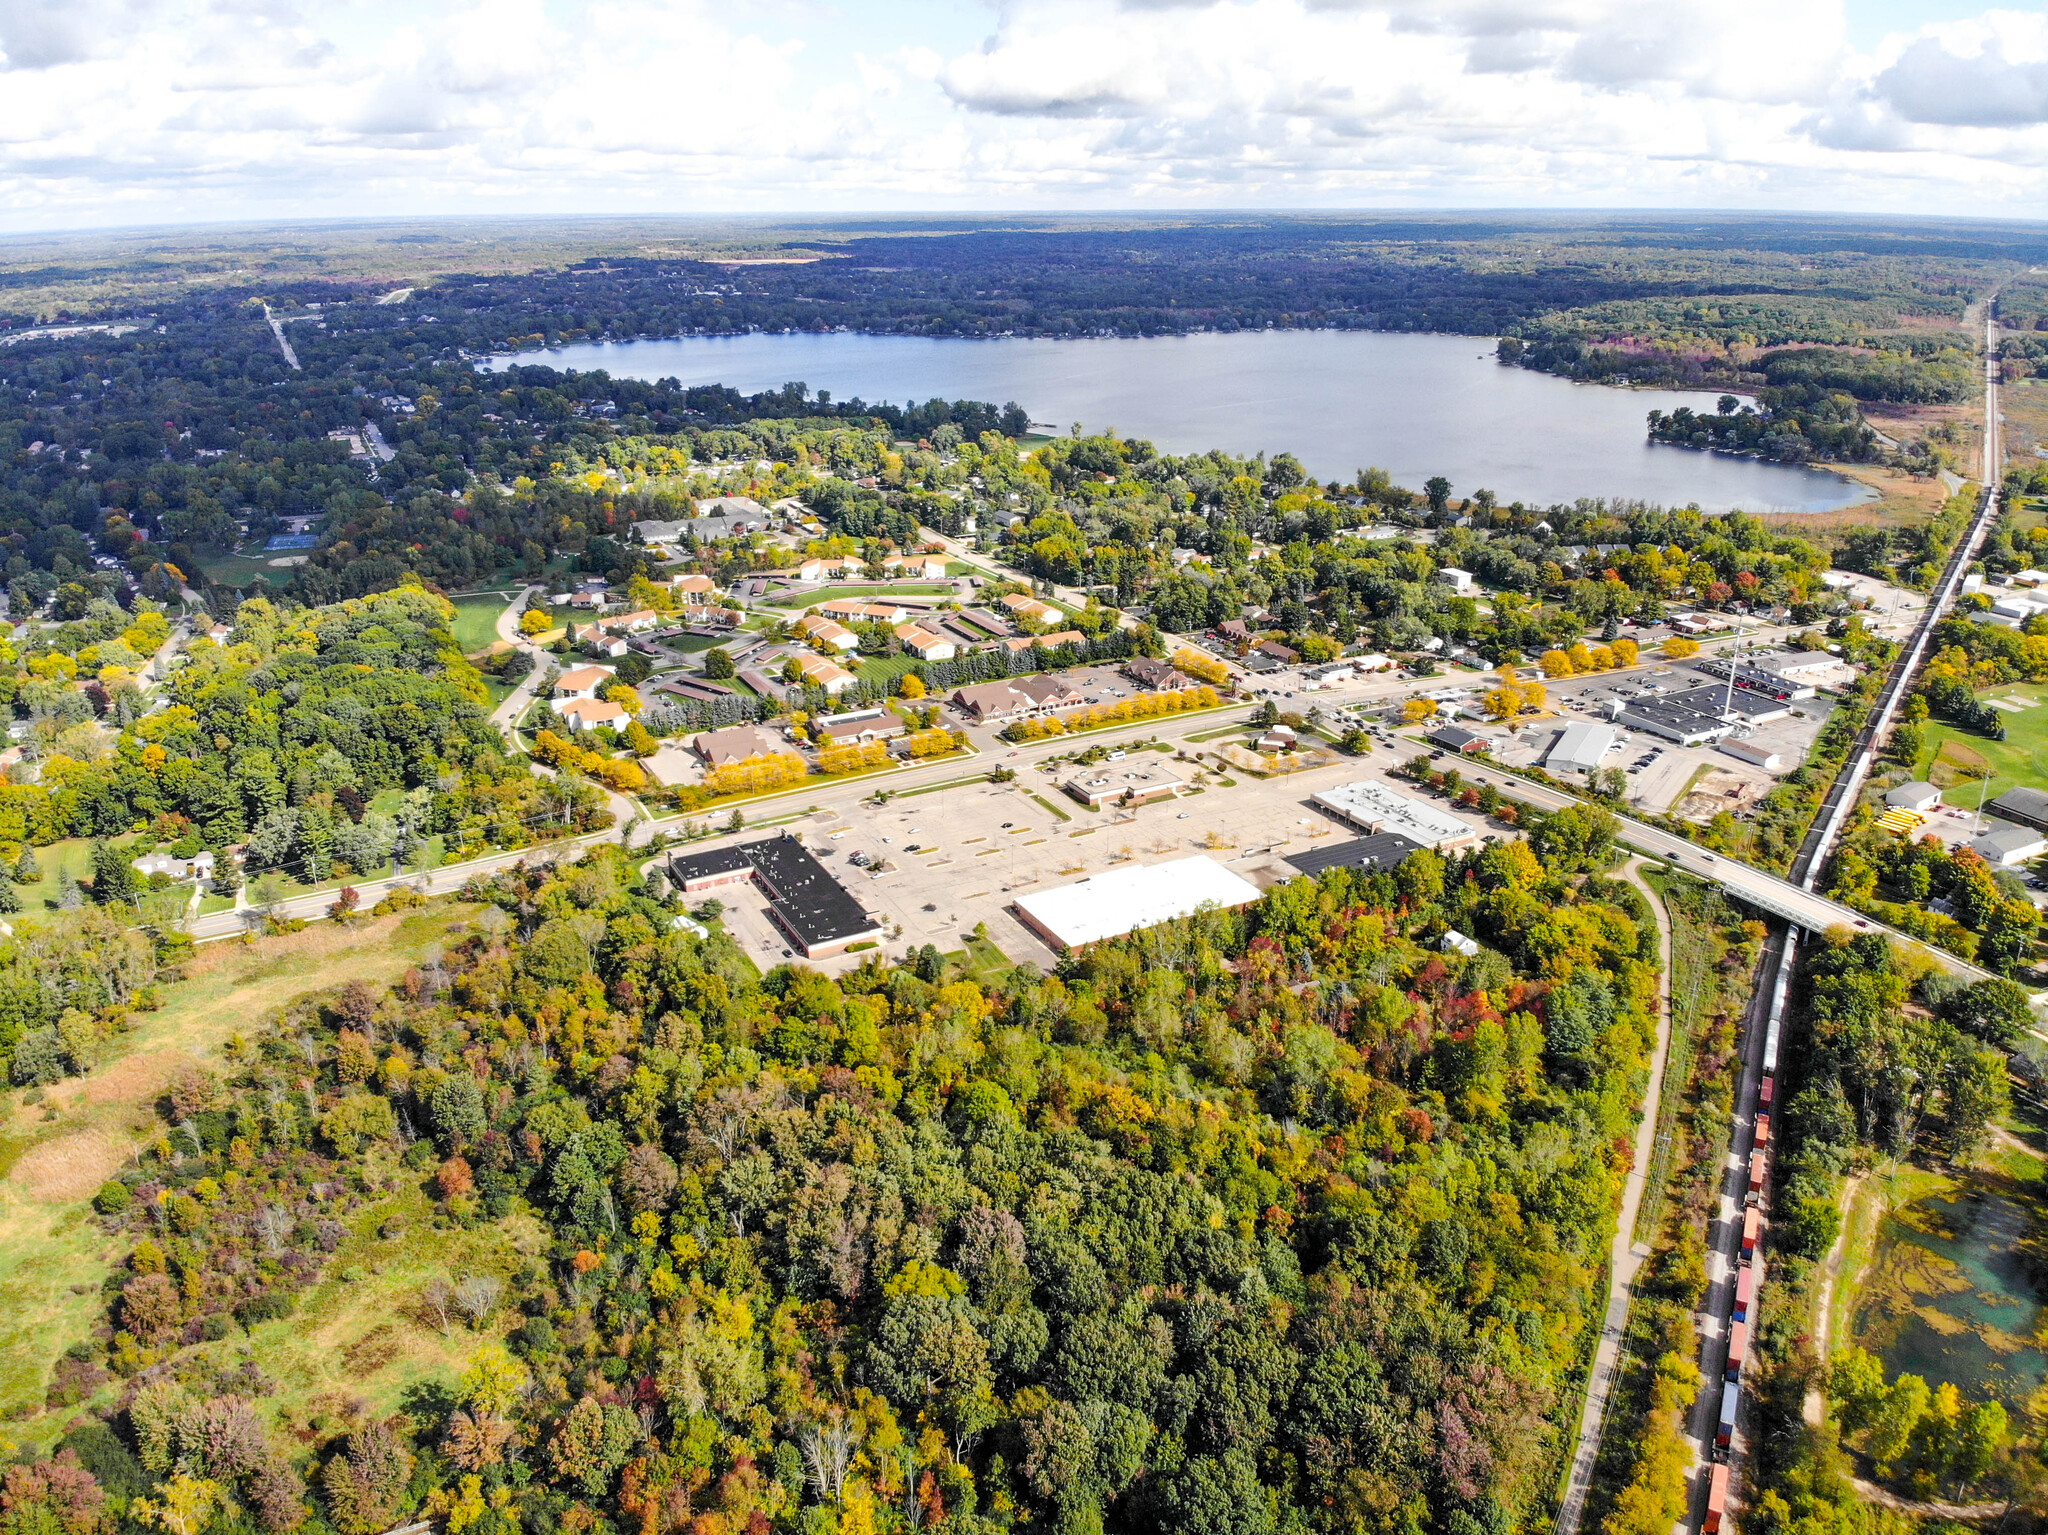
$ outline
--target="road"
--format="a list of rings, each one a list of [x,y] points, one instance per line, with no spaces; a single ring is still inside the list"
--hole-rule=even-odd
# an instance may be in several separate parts
[[[511,737],[513,726],[536,696],[537,688],[551,660],[548,653],[532,643],[519,629],[518,624],[526,599],[531,593],[545,590],[540,586],[528,586],[511,599],[496,620],[496,631],[500,640],[529,655],[535,661],[534,669],[520,682],[491,715],[491,722]]]
[[[290,368],[299,371],[301,366],[292,347],[286,337],[283,325],[272,313],[267,303],[263,307],[264,316],[272,331],[283,356]]]

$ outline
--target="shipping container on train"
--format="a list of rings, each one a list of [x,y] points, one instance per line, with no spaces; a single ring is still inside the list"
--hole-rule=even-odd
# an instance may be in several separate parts
[[[1749,1338],[1749,1329],[1746,1321],[1736,1320],[1731,1323],[1727,1361],[1724,1378],[1729,1381],[1739,1381],[1747,1357]]]
[[[1740,1270],[1737,1281],[1732,1316],[1734,1321],[1746,1321],[1755,1294],[1757,1271],[1753,1266],[1745,1264]]]
[[[1740,1400],[1740,1385],[1733,1382],[1725,1382],[1723,1388],[1721,1411],[1715,1442],[1716,1450],[1724,1454],[1731,1446]]]
[[[1730,1472],[1727,1464],[1715,1464],[1711,1469],[1706,1513],[1702,1526],[1702,1535],[1718,1535],[1727,1506]]]
[[[1761,1232],[1761,1212],[1753,1206],[1746,1210],[1745,1215],[1741,1249],[1742,1260],[1746,1264],[1754,1257]]]

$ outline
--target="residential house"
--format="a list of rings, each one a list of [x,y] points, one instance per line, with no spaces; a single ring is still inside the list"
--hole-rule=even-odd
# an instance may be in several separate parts
[[[944,554],[912,554],[891,556],[883,561],[884,568],[896,574],[917,579],[938,580],[946,576],[948,560]]]
[[[836,695],[854,682],[854,674],[824,657],[813,654],[799,654],[794,657],[808,685],[820,687],[829,695]]]
[[[1065,630],[1036,636],[1016,636],[1002,641],[1004,647],[1013,652],[1027,651],[1035,645],[1049,650],[1068,645],[1086,644],[1086,636],[1075,630]]]
[[[795,748],[782,738],[757,724],[743,724],[723,729],[700,733],[691,743],[690,749],[710,768],[714,769],[765,755],[797,755]]]
[[[579,643],[579,648],[586,654],[614,659],[624,657],[631,648],[624,635],[614,633],[601,626],[594,625],[586,631]]]
[[[159,849],[134,860],[133,867],[144,876],[149,877],[162,873],[176,880],[208,880],[213,877],[215,866],[215,853],[202,850],[190,858],[179,858],[167,850]]]
[[[808,639],[842,652],[856,650],[860,638],[850,630],[829,618],[816,614],[808,614],[793,625],[794,629]]]
[[[1217,633],[1225,639],[1237,644],[1250,644],[1253,634],[1243,619],[1229,619],[1217,626]]]
[[[813,582],[839,579],[851,574],[858,574],[864,567],[864,562],[857,556],[811,557],[797,565],[792,572],[800,581]]]
[[[903,647],[925,661],[939,661],[953,659],[958,653],[958,646],[954,640],[942,634],[936,633],[914,624],[903,624],[893,631]]]
[[[1060,622],[1065,616],[1060,610],[1035,598],[1020,594],[1011,594],[1003,597],[1001,601],[1014,617],[1049,624]]]
[[[651,609],[639,609],[606,617],[602,622],[602,628],[618,634],[642,633],[659,627],[663,620],[661,614]]]
[[[672,589],[683,601],[692,606],[711,603],[720,589],[710,577],[700,574],[693,574],[677,578],[670,584]]]
[[[818,606],[814,611],[825,616],[845,623],[874,622],[894,624],[902,621],[914,610],[898,603],[885,599],[844,598],[831,600]]]
[[[576,730],[585,730],[601,724],[621,728],[629,721],[630,717],[622,706],[609,700],[590,698],[576,698],[558,706],[557,712],[562,720]]]
[[[568,700],[594,697],[614,676],[614,668],[596,665],[583,665],[563,671],[556,680],[551,693],[557,709]]]

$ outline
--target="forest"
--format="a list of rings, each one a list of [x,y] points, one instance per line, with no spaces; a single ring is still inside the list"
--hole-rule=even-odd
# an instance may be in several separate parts
[[[1362,1531],[1505,1535],[1545,1516],[1601,1295],[1600,1269],[1654,1020],[1656,932],[1640,893],[1605,878],[1615,825],[1599,810],[1547,817],[1528,842],[1285,883],[1242,912],[1209,912],[1088,948],[1046,975],[1027,965],[978,981],[927,949],[828,978],[796,966],[759,975],[717,925],[688,931],[658,861],[639,871],[616,849],[472,881],[467,932],[387,988],[351,982],[247,1023],[216,1068],[188,1068],[164,1094],[160,1133],[92,1202],[121,1251],[98,1326],[67,1351],[48,1396],[65,1427],[48,1454],[6,1472],[8,1529],[368,1535],[422,1515],[489,1535],[656,1531]],[[266,1345],[366,1252],[406,1238],[388,1213],[403,1194],[450,1230],[538,1222],[525,1259],[425,1285],[409,1323],[473,1337],[464,1369],[414,1386],[394,1416],[357,1404],[309,1418],[265,1371]],[[1473,956],[1438,950],[1451,926],[1484,939]]]

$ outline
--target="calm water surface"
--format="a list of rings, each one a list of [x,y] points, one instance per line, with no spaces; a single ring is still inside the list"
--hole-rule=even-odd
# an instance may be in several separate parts
[[[2015,1201],[1987,1188],[1967,1186],[1952,1194],[1921,1199],[1887,1216],[1849,1326],[1853,1340],[1881,1357],[1888,1373],[1911,1372],[1934,1384],[1952,1380],[1966,1397],[1996,1396],[2015,1408],[2043,1384],[2048,1368],[2037,1331],[2042,1319],[2042,1301],[2017,1250],[2028,1229],[2028,1213]]]
[[[1501,498],[1545,505],[1586,496],[1624,497],[1714,510],[1823,511],[1869,499],[1869,492],[1838,475],[1649,444],[1644,420],[1649,409],[1714,409],[1715,394],[1582,385],[1496,363],[1484,338],[1332,331],[1273,331],[1138,339],[935,339],[843,333],[672,339],[577,345],[501,359],[652,380],[726,384],[749,394],[799,380],[841,399],[900,402],[938,397],[1021,403],[1036,420],[1146,438],[1170,453],[1292,451],[1318,479],[1349,479],[1361,466],[1380,466],[1411,489],[1440,472],[1460,496],[1488,488]]]

